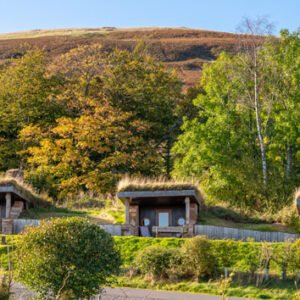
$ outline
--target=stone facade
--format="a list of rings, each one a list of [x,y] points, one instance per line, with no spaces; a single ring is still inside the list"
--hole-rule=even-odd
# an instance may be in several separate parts
[[[135,226],[139,226],[139,206],[137,205],[130,205],[129,208],[129,225]]]
[[[190,225],[195,225],[197,223],[198,217],[198,207],[196,203],[190,203]]]

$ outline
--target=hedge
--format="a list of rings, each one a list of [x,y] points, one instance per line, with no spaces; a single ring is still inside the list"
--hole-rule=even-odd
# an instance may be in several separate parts
[[[213,253],[218,261],[218,266],[227,267],[239,272],[251,272],[251,268],[255,269],[255,265],[259,263],[261,250],[263,243],[251,241],[243,242],[244,241],[222,240],[208,240],[211,244]],[[187,239],[177,238],[157,238],[135,237],[129,236],[131,237],[114,237],[117,246],[120,252],[123,264],[123,267],[127,268],[133,265],[135,259],[140,251],[150,246],[157,245],[164,247],[168,249],[177,248],[178,250]],[[280,275],[280,267],[276,264],[274,260],[271,260],[270,268],[270,272],[276,275]],[[284,243],[267,243],[273,250],[278,249],[283,249]]]

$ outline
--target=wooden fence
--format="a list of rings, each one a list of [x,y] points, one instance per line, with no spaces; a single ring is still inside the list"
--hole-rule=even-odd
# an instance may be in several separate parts
[[[270,232],[250,230],[217,226],[205,225],[195,225],[194,229],[195,235],[205,235],[211,239],[226,239],[243,240],[252,239],[258,242],[264,241],[271,242],[282,242],[289,239],[295,239],[300,238],[300,235],[296,234],[287,233],[281,232]],[[37,226],[40,224],[40,220],[30,219],[13,219],[13,233],[17,234],[21,232],[28,226]],[[102,228],[113,236],[120,236],[125,234],[122,230],[122,225],[118,224],[105,224],[99,226]]]
[[[271,242],[282,242],[289,239],[296,239],[300,237],[300,235],[296,234],[287,233],[281,232],[270,232],[250,230],[234,228],[230,228],[218,226],[202,225],[195,225],[195,235],[205,235],[211,239],[227,239],[242,240],[246,241],[248,239],[253,239],[258,242],[264,241]]]
[[[100,227],[113,236],[122,236],[122,225],[118,224],[106,224],[104,225],[100,225]]]

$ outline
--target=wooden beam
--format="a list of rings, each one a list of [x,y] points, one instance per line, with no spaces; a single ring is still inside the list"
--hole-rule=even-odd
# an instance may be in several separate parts
[[[128,199],[127,198],[125,202],[126,208],[126,213],[125,211],[126,215],[125,224],[129,225],[130,222],[129,217],[129,210],[130,202],[129,204],[130,200]]]
[[[185,199],[185,206],[186,216],[186,220],[185,224],[188,225],[190,224],[190,199],[191,198],[187,197]]]
[[[6,218],[9,218],[10,213],[11,209],[11,194],[10,192],[5,194],[6,206]]]

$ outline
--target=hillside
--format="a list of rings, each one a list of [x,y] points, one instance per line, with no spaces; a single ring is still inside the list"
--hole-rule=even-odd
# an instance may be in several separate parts
[[[124,49],[132,49],[138,40],[143,40],[147,43],[150,53],[154,55],[165,63],[168,67],[172,67],[176,68],[186,87],[194,85],[198,80],[203,63],[213,60],[218,53],[223,50],[230,51],[236,51],[241,41],[241,36],[236,34],[204,30],[199,30],[183,28],[137,28],[119,29],[111,27],[106,27],[102,28],[72,29],[44,30],[37,30],[22,32],[4,34],[0,35],[0,62],[3,62],[10,58],[19,56],[22,45],[27,44],[40,47],[49,53],[51,57],[64,53],[77,46],[96,43],[101,43],[107,51],[116,47]]]

